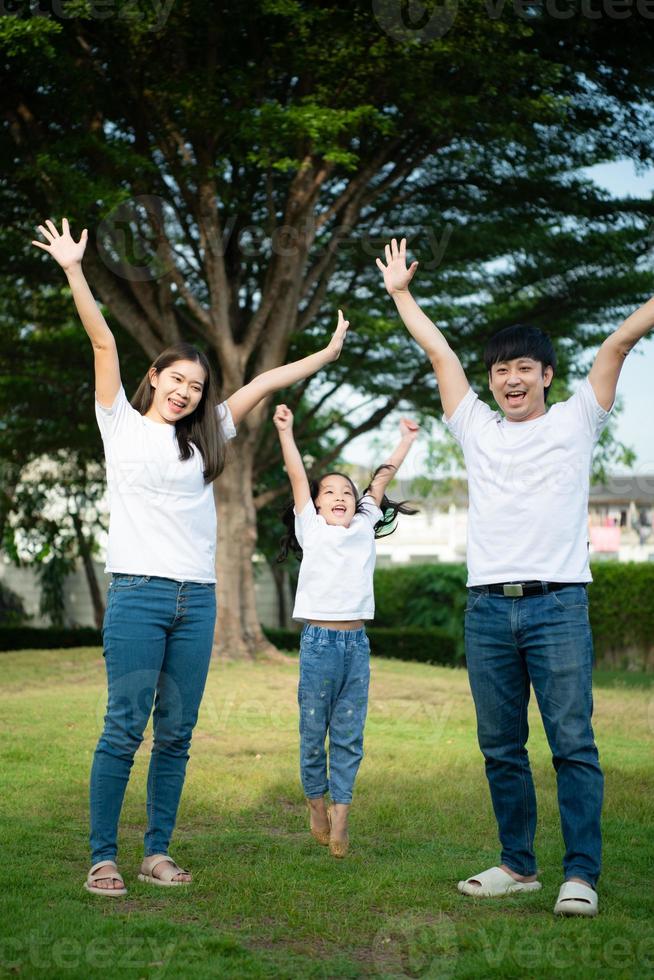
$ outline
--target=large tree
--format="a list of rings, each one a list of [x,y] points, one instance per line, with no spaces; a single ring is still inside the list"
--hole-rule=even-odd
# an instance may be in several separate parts
[[[473,381],[482,378],[478,349],[487,333],[519,318],[545,325],[560,342],[563,376],[573,371],[578,350],[597,341],[599,326],[651,293],[651,273],[643,266],[652,202],[610,199],[581,176],[581,167],[621,157],[652,162],[652,77],[650,24],[634,11],[628,19],[588,18],[582,4],[570,3],[571,19],[535,5],[470,2],[452,22],[427,17],[414,28],[394,22],[394,4],[356,0],[326,3],[277,0],[185,1],[148,15],[143,5],[118,1],[109,13],[77,0],[61,4],[59,16],[33,17],[28,6],[0,19],[4,69],[0,158],[11,183],[0,186],[5,213],[27,240],[37,219],[66,214],[91,230],[86,269],[103,304],[151,357],[184,334],[209,349],[227,394],[262,371],[321,343],[338,305],[345,307],[355,332],[337,366],[294,392],[314,406],[305,413],[314,437],[319,412],[335,433],[326,456],[335,458],[349,439],[378,425],[401,401],[436,408],[430,371],[391,317],[373,259],[388,233],[405,232],[423,265],[418,285],[452,338]],[[219,519],[219,643],[234,656],[264,645],[255,611],[251,560],[256,541],[256,511],[280,493],[265,476],[277,452],[267,424],[271,406],[262,403],[240,428],[234,461],[216,484]],[[45,272],[39,260],[26,258],[14,232],[4,269],[24,291]]]

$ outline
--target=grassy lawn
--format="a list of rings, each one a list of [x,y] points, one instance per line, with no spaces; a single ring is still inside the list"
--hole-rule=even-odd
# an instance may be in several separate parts
[[[595,920],[558,920],[550,913],[561,881],[562,850],[553,772],[538,716],[532,715],[531,755],[540,803],[537,843],[543,890],[535,895],[482,902],[461,897],[455,882],[497,862],[496,832],[475,732],[465,672],[391,661],[374,662],[366,748],[351,818],[352,854],[340,863],[310,839],[297,772],[296,665],[213,665],[197,729],[172,854],[196,876],[191,890],[152,888],[136,880],[142,844],[148,740],[138,753],[121,823],[120,862],[130,892],[126,899],[105,900],[88,895],[81,887],[87,870],[87,778],[104,711],[104,669],[100,650],[2,653],[2,865],[0,976],[83,978],[117,975],[127,978],[279,978],[418,977],[625,978],[654,976],[654,833],[654,690],[649,677],[605,673],[597,677],[595,728],[606,777],[605,870],[600,885],[600,916]]]

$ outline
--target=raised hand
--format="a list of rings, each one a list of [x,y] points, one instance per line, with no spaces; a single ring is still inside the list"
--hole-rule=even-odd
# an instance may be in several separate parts
[[[406,239],[402,238],[398,248],[397,240],[393,238],[390,244],[385,246],[386,265],[377,257],[376,264],[383,274],[385,288],[390,295],[407,290],[418,266],[418,262],[414,261],[408,269],[406,265]]]
[[[275,426],[280,433],[288,430],[292,430],[293,424],[293,414],[289,408],[285,404],[277,405],[273,418],[273,421]]]
[[[330,354],[330,360],[337,360],[341,352],[349,325],[349,321],[345,320],[342,310],[339,309],[337,325],[334,333],[326,349]]]
[[[82,232],[79,242],[75,242],[70,233],[68,220],[63,217],[61,235],[52,220],[46,220],[45,225],[39,225],[38,229],[46,240],[47,244],[39,241],[32,241],[33,245],[49,253],[62,268],[66,270],[81,264],[83,255],[87,244],[88,234],[86,228]]]
[[[404,441],[412,443],[417,437],[420,431],[420,427],[417,423],[410,419],[402,417],[399,427],[402,438]]]

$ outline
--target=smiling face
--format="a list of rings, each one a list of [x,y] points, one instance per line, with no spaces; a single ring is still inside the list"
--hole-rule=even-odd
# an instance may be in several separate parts
[[[519,357],[508,361],[500,361],[492,365],[489,374],[489,386],[497,404],[508,420],[515,422],[528,421],[545,414],[545,388],[550,386],[553,376],[552,366],[543,367],[542,363],[529,357]]]
[[[156,422],[174,424],[194,411],[200,402],[206,382],[205,370],[200,363],[188,360],[177,360],[159,372],[150,369],[150,382],[154,390],[152,402],[145,416]]]
[[[318,493],[314,500],[316,510],[325,520],[327,524],[348,527],[356,511],[356,494],[352,482],[345,476],[338,474],[328,474],[321,479]]]

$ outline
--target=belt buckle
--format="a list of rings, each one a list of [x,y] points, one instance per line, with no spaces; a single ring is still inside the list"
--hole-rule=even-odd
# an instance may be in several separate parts
[[[503,584],[503,593],[505,597],[522,597],[524,593],[523,592],[523,586],[519,583],[515,584],[509,583],[511,584]]]

